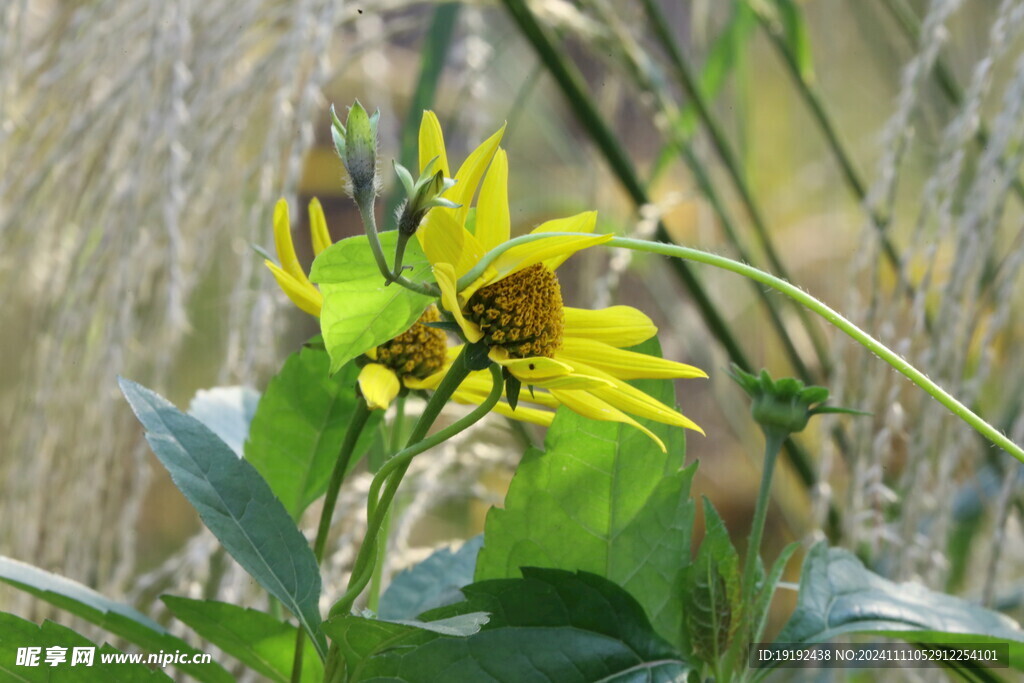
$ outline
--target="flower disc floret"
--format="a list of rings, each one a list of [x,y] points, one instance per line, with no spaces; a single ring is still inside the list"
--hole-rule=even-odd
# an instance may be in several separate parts
[[[376,348],[376,361],[390,368],[402,379],[409,377],[423,379],[440,370],[445,364],[447,348],[446,336],[442,330],[423,324],[441,321],[440,314],[436,306],[430,306],[410,329]]]
[[[488,345],[504,348],[512,358],[524,358],[532,356],[552,357],[561,344],[564,319],[561,292],[557,276],[542,264],[536,264],[477,291],[469,300],[466,307],[466,317],[476,323],[483,335],[483,339]]]

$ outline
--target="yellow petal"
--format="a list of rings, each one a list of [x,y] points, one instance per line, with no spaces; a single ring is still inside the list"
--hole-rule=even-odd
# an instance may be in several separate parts
[[[598,420],[624,423],[635,427],[640,430],[653,440],[663,452],[667,452],[664,443],[651,431],[621,411],[602,400],[584,391],[562,390],[554,390],[550,392],[564,405],[575,412],[586,417]]]
[[[505,368],[524,383],[535,383],[546,380],[567,376],[573,373],[572,366],[546,357],[510,358],[505,350],[499,347],[492,347],[488,355],[491,360]]]
[[[550,426],[556,413],[548,411],[532,408],[525,406],[520,402],[514,410],[504,401],[500,401],[494,406],[493,411],[503,416],[524,422],[528,422],[546,427]]]
[[[275,206],[273,216],[273,227],[276,251],[283,270],[297,280],[309,282],[297,258],[292,239],[288,206],[284,199],[279,199]]]
[[[457,183],[446,195],[447,198],[462,206],[458,209],[442,211],[451,212],[459,225],[464,225],[466,217],[473,199],[477,192],[478,187],[497,149],[503,135],[506,125],[504,124],[500,129],[477,147],[466,159],[454,177]]]
[[[501,279],[530,266],[548,261],[561,263],[576,252],[602,243],[614,238],[613,234],[604,234],[584,237],[570,236],[554,236],[514,246],[504,252],[492,263],[497,279]]]
[[[429,212],[416,234],[427,258],[432,264],[445,263],[452,264],[459,278],[473,267],[483,255],[483,251],[477,239],[456,221],[448,209],[434,209]]]
[[[315,255],[318,255],[333,243],[331,239],[324,214],[321,204],[317,198],[314,198],[310,201],[308,209],[313,250]]]
[[[401,386],[397,375],[389,368],[383,365],[371,362],[362,368],[358,377],[359,388],[369,408],[374,409],[386,410],[392,401],[398,394]]]
[[[592,395],[625,412],[667,424],[695,430],[703,434],[703,430],[690,419],[656,399],[623,381],[618,381],[615,376],[606,373],[590,364],[573,360],[572,364],[576,372],[608,380],[610,385],[588,389]]]
[[[438,120],[433,111],[424,110],[419,131],[419,165],[420,175],[431,159],[438,157],[436,169],[443,171],[444,177],[451,177],[445,147],[442,131]]]
[[[508,195],[508,167],[507,156],[504,150],[499,148],[484,179],[477,205],[475,234],[484,253],[509,240],[510,234],[510,217]]]
[[[578,361],[606,372],[619,379],[668,378],[706,378],[708,374],[696,367],[657,357],[616,348],[605,343],[591,339],[565,335],[557,355],[567,360],[574,365]]]
[[[265,260],[265,264],[272,272],[276,280],[281,288],[295,305],[305,312],[316,317],[320,316],[323,301],[321,293],[306,278],[302,281],[297,280],[288,273],[269,260]]]
[[[460,390],[467,394],[475,395],[478,399],[477,403],[481,403],[490,391],[490,374],[486,371],[478,371],[471,374],[460,386]],[[560,404],[550,393],[539,387],[532,386],[523,388],[519,397],[520,404],[527,402],[555,410]]]
[[[566,218],[550,220],[533,229],[530,234],[548,232],[565,232],[592,233],[596,227],[597,211],[588,211]],[[571,254],[564,254],[545,260],[545,264],[551,271],[555,271]]]
[[[657,328],[648,316],[637,309],[627,306],[615,306],[603,309],[593,310],[564,307],[564,336],[569,337],[581,337],[619,347],[633,346],[650,338],[657,333]]]
[[[448,263],[439,263],[433,266],[434,277],[441,291],[441,302],[443,307],[451,313],[462,330],[467,340],[474,344],[484,336],[478,326],[464,317],[459,304],[456,288],[457,280],[453,267]]]

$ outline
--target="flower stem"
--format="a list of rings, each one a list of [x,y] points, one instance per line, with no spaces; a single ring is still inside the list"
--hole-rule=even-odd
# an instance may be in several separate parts
[[[332,607],[328,616],[348,613],[359,595],[371,579],[378,535],[384,519],[399,485],[414,457],[419,454],[459,433],[484,417],[499,400],[503,386],[499,371],[495,366],[491,367],[493,387],[486,400],[470,413],[447,427],[428,437],[427,432],[448,400],[470,371],[465,359],[465,348],[432,396],[416,425],[405,449],[388,460],[376,474],[371,485],[367,503],[368,528],[356,560],[346,593]]]
[[[423,295],[435,297],[439,295],[439,290],[433,284],[421,282],[414,282],[401,276],[400,272],[394,273],[388,263],[381,244],[376,225],[375,212],[375,194],[371,191],[356,194],[355,201],[358,207],[370,248],[380,272],[388,284],[395,283],[405,288]],[[401,250],[404,254],[404,242]]]
[[[781,292],[820,316],[886,362],[926,392],[952,413],[968,424],[990,442],[1000,447],[1019,461],[1024,463],[1024,449],[979,416],[897,354],[830,307],[801,289],[780,278],[738,261],[697,249],[670,244],[625,238],[614,238],[603,245],[669,256],[714,266],[741,275]],[[583,236],[587,233],[551,233],[529,234],[508,241],[491,250],[465,275],[459,279],[458,288],[462,289],[474,280],[502,253],[513,246],[556,236]]]
[[[352,458],[357,441],[369,417],[371,412],[365,401],[360,398],[351,417],[348,428],[337,458],[329,481],[314,545],[314,554],[319,564],[322,560],[328,535],[341,485]]]
[[[755,603],[754,596],[756,570],[765,524],[775,463],[782,445],[789,434],[776,430],[765,430],[766,440],[762,476],[746,553],[741,585],[742,595],[742,604],[745,610],[749,610]],[[760,615],[748,614],[744,615],[744,624],[756,623]]]

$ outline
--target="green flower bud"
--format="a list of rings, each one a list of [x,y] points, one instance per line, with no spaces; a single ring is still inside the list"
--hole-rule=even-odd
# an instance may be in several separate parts
[[[437,207],[457,208],[461,206],[440,196],[452,187],[456,181],[445,177],[441,170],[434,171],[438,159],[434,158],[426,165],[419,179],[414,182],[411,173],[401,165],[394,161],[394,167],[407,197],[397,214],[398,228],[404,235],[413,235],[430,208]]]
[[[829,389],[819,386],[806,386],[799,380],[787,377],[774,382],[766,370],[762,370],[759,376],[747,373],[734,364],[730,375],[752,398],[751,414],[766,434],[770,432],[784,437],[803,430],[813,415],[828,413],[867,414],[860,411],[822,405],[829,399]]]
[[[376,193],[379,183],[376,158],[379,111],[370,116],[357,99],[354,104],[350,107],[346,124],[342,124],[333,107],[331,108],[332,128],[332,139],[348,173],[353,195],[357,196]]]

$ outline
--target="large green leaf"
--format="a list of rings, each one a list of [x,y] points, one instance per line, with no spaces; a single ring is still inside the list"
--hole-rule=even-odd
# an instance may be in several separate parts
[[[447,547],[440,548],[423,561],[397,574],[380,599],[378,613],[382,619],[410,619],[428,610],[457,602],[462,600],[461,587],[472,582],[478,553],[483,542],[483,536],[479,535],[468,540],[455,552]]]
[[[98,647],[83,636],[61,625],[48,621],[39,626],[9,613],[0,612],[0,679],[12,683],[110,683],[114,681],[126,683],[172,681],[163,671],[151,669],[141,663],[106,663],[102,661],[104,655],[117,655],[122,653],[106,644]],[[19,665],[18,654],[19,648],[39,648],[37,664],[31,666],[26,659]],[[78,647],[82,653],[92,649],[92,666],[87,666],[83,661],[74,659]],[[56,654],[61,652],[60,661],[51,666],[46,661],[48,649]],[[149,654],[157,653],[153,651],[142,655],[143,662]],[[229,681],[234,680],[221,669]]]
[[[516,577],[521,566],[536,566],[593,572],[620,584],[641,603],[658,632],[672,642],[679,643],[682,619],[678,577],[688,558],[694,508],[688,493],[695,467],[681,470],[685,452],[685,441],[682,429],[644,421],[669,447],[665,454],[645,435],[629,425],[591,420],[561,408],[545,440],[545,452],[531,448],[523,459],[510,486],[503,509],[491,509],[485,525],[485,543],[477,563],[477,580]],[[636,381],[636,386],[669,406],[675,404],[672,383],[666,380]],[[658,353],[657,341],[652,340],[636,350]]]
[[[198,652],[184,641],[169,633],[160,625],[128,605],[111,600],[83,584],[7,557],[0,556],[0,580],[96,625],[107,631],[139,646],[149,652],[173,652],[177,650],[193,653]],[[234,680],[222,667],[215,663],[203,664],[180,664],[176,666],[200,681],[211,683],[224,683]]]
[[[174,596],[163,596],[162,600],[179,620],[188,625],[203,638],[239,660],[269,680],[286,683],[290,681],[297,631],[296,627],[280,621],[267,613],[216,601],[195,600]],[[317,657],[304,657],[302,680],[308,682],[321,681],[323,673],[323,664]]]
[[[293,613],[310,635],[321,656],[326,656],[326,642],[319,629],[320,617],[318,603],[321,587],[319,568],[307,541],[266,482],[249,462],[236,456],[230,448],[198,420],[179,411],[165,399],[136,383],[121,378],[120,385],[138,419],[147,430],[146,437],[157,457],[170,473],[173,481],[199,513],[202,520],[224,547],[254,579]]]
[[[1024,671],[1024,631],[1010,618],[957,597],[932,591],[916,583],[895,583],[868,570],[852,553],[820,543],[811,550],[804,564],[796,610],[778,638],[778,642],[824,642],[844,634],[867,633],[923,643],[1010,643],[1010,666]]]
[[[522,681],[557,681],[564,683],[591,681],[685,681],[691,666],[653,631],[639,603],[622,588],[597,575],[548,569],[523,568],[524,578],[484,581],[464,588],[465,602],[424,614],[426,620],[445,615],[482,611],[492,616],[478,633],[465,637],[449,637],[417,629],[402,630],[396,625],[348,617],[330,632],[350,664],[349,681],[382,680],[417,682],[479,680],[518,683]]]
[[[278,374],[270,381],[256,410],[245,447],[245,456],[263,477],[294,519],[298,519],[307,506],[324,493],[357,400],[355,388],[358,371],[354,364],[348,364],[332,377],[329,373],[330,360],[324,348],[306,347],[288,357]],[[374,411],[363,431],[350,465],[354,467],[371,442],[380,418],[380,411]]]
[[[331,358],[330,372],[335,373],[351,360],[402,333],[414,324],[432,299],[395,284],[386,286],[369,246],[367,237],[363,235],[341,240],[323,251],[313,262],[310,279],[319,285],[324,301],[321,313],[321,328],[326,346]],[[402,266],[411,267],[402,274],[413,281],[429,280],[431,268],[416,239],[411,239],[407,246]],[[385,254],[393,254],[398,234],[397,230],[379,234]]]

